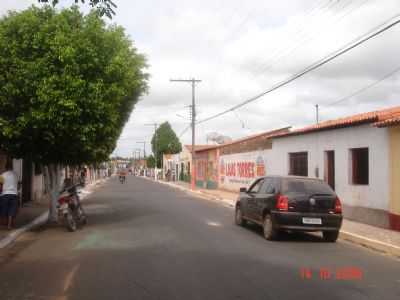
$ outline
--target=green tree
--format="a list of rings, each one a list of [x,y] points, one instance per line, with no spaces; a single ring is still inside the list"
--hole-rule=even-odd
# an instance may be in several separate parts
[[[97,13],[101,16],[105,15],[111,19],[113,15],[115,15],[114,7],[115,8],[117,7],[115,3],[111,0],[87,0],[89,1],[81,0],[70,0],[77,4],[80,2],[83,3],[87,2],[89,3],[91,7],[95,8]],[[51,3],[54,7],[58,4],[60,0],[38,0],[39,3]]]
[[[14,157],[26,159],[43,165],[54,205],[58,194],[60,165],[74,165],[94,163],[107,160],[135,104],[147,88],[147,74],[143,73],[146,65],[144,56],[138,53],[120,26],[108,26],[95,12],[85,16],[75,7],[58,12],[48,5],[42,8],[33,7],[21,12],[10,12],[0,19],[0,126],[0,147]]]
[[[155,160],[153,155],[151,155],[147,157],[146,162],[148,168],[154,168],[155,164]]]
[[[173,154],[178,153],[182,151],[182,146],[176,134],[173,130],[168,122],[163,122],[158,128],[153,136],[151,141],[153,153],[156,153],[157,159],[157,167],[159,168],[161,167],[162,157],[163,154]]]

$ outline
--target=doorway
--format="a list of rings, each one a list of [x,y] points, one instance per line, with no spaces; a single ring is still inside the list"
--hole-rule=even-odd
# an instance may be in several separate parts
[[[329,151],[325,151],[325,174],[324,178],[325,180],[330,186],[334,191],[335,189],[335,154],[333,150]]]

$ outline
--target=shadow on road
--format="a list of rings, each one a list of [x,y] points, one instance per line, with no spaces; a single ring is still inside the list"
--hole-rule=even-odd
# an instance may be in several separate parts
[[[284,232],[280,232],[279,236],[277,240],[277,241],[282,242],[304,242],[323,243],[325,242],[322,237],[322,236],[317,233],[297,232],[288,232],[282,231]],[[264,238],[263,236],[263,232],[262,227],[257,225],[257,224],[252,223],[248,223],[245,227],[248,231],[258,235],[262,238]]]

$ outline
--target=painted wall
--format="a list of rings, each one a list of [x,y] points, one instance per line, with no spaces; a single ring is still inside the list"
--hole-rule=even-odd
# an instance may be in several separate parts
[[[219,153],[217,149],[209,149],[211,150],[196,152],[196,184],[198,187],[210,189],[218,189],[218,166],[219,162],[218,158]]]
[[[400,125],[395,127],[389,128],[390,146],[390,162],[391,160],[390,169],[390,175],[391,179],[390,181],[391,185],[390,194],[390,203],[389,207],[390,211],[390,228],[400,231]]]
[[[266,176],[268,167],[265,163],[265,159],[272,150],[265,150],[261,151],[257,151],[237,154],[221,155],[219,159],[219,187],[223,189],[238,192],[240,187],[248,187],[258,176]]]
[[[195,167],[196,177],[195,175],[196,186],[197,186],[201,188],[206,188],[207,186],[207,173],[208,157],[208,153],[206,152],[197,152],[195,158],[196,169]]]

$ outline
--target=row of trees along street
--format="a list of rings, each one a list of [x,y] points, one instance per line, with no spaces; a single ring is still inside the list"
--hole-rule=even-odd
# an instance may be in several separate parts
[[[138,51],[121,26],[107,25],[96,10],[86,15],[82,14],[77,6],[60,10],[48,5],[39,8],[33,6],[25,11],[8,13],[0,18],[0,148],[15,158],[27,159],[43,166],[46,188],[51,193],[50,218],[55,219],[55,206],[59,191],[62,166],[68,165],[95,164],[107,160],[114,149],[118,138],[140,96],[147,91],[146,59]],[[90,0],[95,4],[103,1]]]

